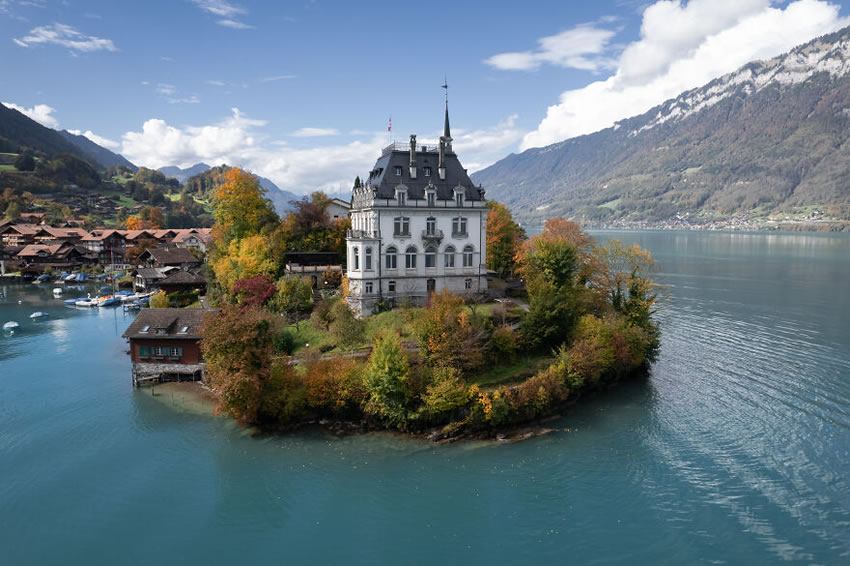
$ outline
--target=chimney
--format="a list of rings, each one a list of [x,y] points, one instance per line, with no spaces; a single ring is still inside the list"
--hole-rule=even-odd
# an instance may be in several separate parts
[[[416,179],[416,171],[417,173],[415,156],[416,154],[416,135],[411,133],[410,138],[409,168],[411,179]]]
[[[445,156],[446,138],[441,135],[439,143],[439,153],[438,172],[440,180],[445,180],[446,175],[445,160]]]

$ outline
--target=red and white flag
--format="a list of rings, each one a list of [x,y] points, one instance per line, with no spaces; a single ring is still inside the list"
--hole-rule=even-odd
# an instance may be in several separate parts
[[[392,121],[391,116],[389,117],[388,132],[391,132],[392,128]]]

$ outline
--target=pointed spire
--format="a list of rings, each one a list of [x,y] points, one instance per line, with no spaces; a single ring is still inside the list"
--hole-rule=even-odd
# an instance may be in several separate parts
[[[445,113],[444,130],[444,134],[443,134],[447,141],[451,141],[450,128],[449,116],[448,107],[448,102],[446,101]]]

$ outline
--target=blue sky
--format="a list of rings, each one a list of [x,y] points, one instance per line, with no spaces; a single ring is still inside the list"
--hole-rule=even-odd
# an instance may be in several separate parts
[[[285,3],[241,0],[98,1],[0,0],[0,101],[14,105],[49,126],[82,132],[143,166],[225,162],[249,168],[293,192],[347,190],[354,175],[366,172],[388,140],[387,119],[392,115],[392,138],[404,141],[411,132],[426,140],[437,138],[442,124],[443,76],[447,77],[455,148],[472,171],[514,152],[604,128],[754,59],[775,56],[797,44],[848,24],[848,8],[833,0],[737,0],[550,2],[333,2],[320,0]]]

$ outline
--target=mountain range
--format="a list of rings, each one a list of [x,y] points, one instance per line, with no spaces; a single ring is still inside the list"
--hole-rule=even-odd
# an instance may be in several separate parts
[[[621,121],[601,131],[511,155],[472,176],[486,188],[488,198],[507,204],[519,219],[533,222],[560,215],[603,224],[622,222],[662,222],[685,217],[701,221],[737,215],[764,215],[825,209],[838,218],[850,219],[850,28],[814,40],[774,59],[752,63],[670,100],[641,115]]]

